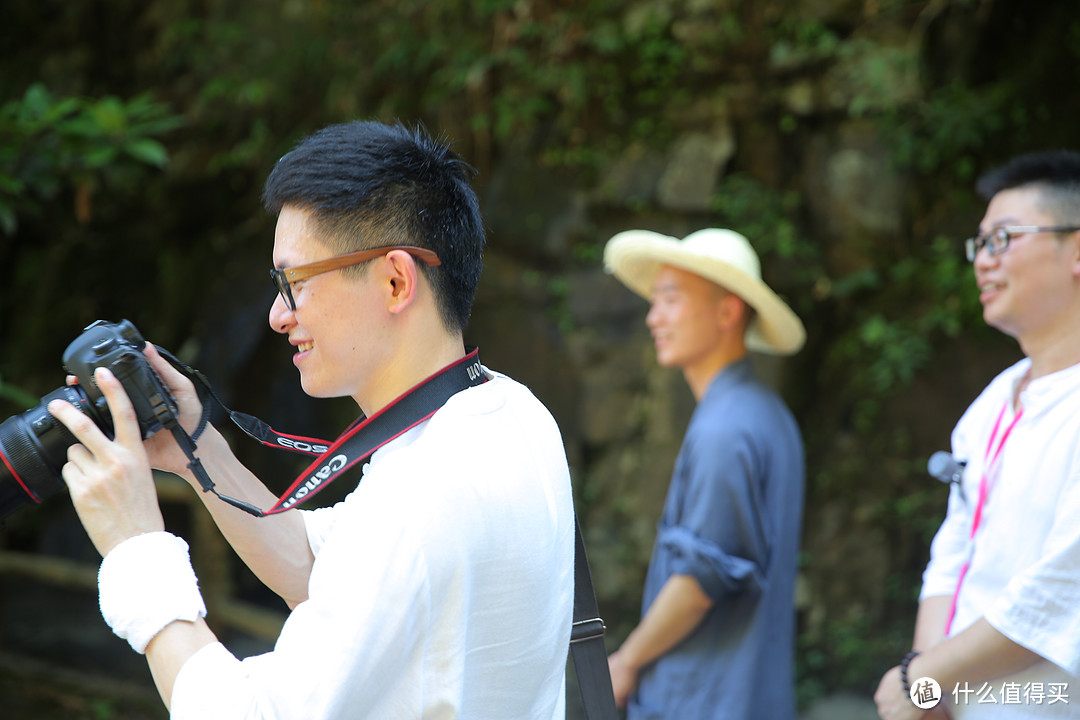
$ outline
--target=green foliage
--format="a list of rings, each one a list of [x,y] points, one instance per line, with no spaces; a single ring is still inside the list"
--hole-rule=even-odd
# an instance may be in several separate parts
[[[775,67],[788,67],[809,62],[833,58],[842,46],[842,41],[838,34],[820,22],[813,20],[800,20],[791,15],[784,15],[772,29],[769,53],[769,60]]]
[[[970,183],[974,175],[976,154],[992,140],[1003,133],[1020,131],[1028,122],[1028,110],[1021,104],[1015,103],[1016,89],[1007,82],[1003,81],[986,87],[975,87],[955,82],[932,92],[926,99],[914,105],[897,108],[883,114],[878,122],[884,139],[892,149],[898,166],[925,175],[944,172],[951,176],[950,182]]]
[[[687,70],[695,59],[694,48],[674,35],[679,25],[687,20],[661,3],[628,5],[608,0],[596,0],[587,3],[550,5],[503,2],[408,3],[380,8],[377,39],[384,51],[373,60],[372,69],[377,76],[414,79],[409,89],[418,94],[423,113],[444,115],[449,107],[461,108],[470,132],[498,144],[544,135],[543,158],[552,165],[592,168],[628,142],[641,138],[659,144],[672,137],[673,127],[665,120],[664,108],[690,102],[694,94],[685,84]],[[719,34],[735,35],[739,32],[728,13]],[[393,98],[394,107],[402,107],[407,98]]]
[[[805,282],[822,272],[820,246],[797,228],[796,219],[801,208],[800,195],[796,191],[770,188],[745,174],[735,173],[725,179],[712,200],[711,208],[726,226],[754,239],[755,247],[760,255],[768,257],[773,254],[786,261],[794,261],[800,268],[800,280]]]
[[[853,416],[854,426],[865,433],[874,431],[879,412],[885,402],[908,386],[935,357],[934,348],[943,339],[956,337],[964,327],[970,327],[978,321],[979,309],[970,266],[965,261],[955,240],[939,236],[928,248],[900,259],[882,271],[867,269],[852,273],[832,285],[830,294],[841,304],[849,329],[841,332],[830,351],[830,362],[849,378],[849,389],[859,401]]]
[[[29,408],[37,404],[38,398],[15,385],[7,382],[0,376],[0,401],[5,401],[24,408]]]
[[[921,557],[940,511],[941,487],[926,479],[904,430],[912,418],[894,407],[940,357],[942,343],[982,327],[970,268],[949,231],[968,208],[970,179],[1006,145],[1044,144],[1043,131],[1058,127],[1058,139],[1074,137],[1066,102],[1069,92],[1044,92],[1031,79],[1059,85],[1080,56],[1080,19],[1057,24],[1058,43],[991,34],[971,17],[977,7],[1006,18],[1016,2],[882,0],[874,3],[789,3],[776,0],[522,2],[518,0],[326,0],[265,5],[224,0],[48,4],[14,1],[41,42],[13,35],[0,92],[41,82],[0,109],[0,254],[5,264],[5,336],[18,339],[2,370],[28,387],[56,387],[58,346],[80,319],[136,305],[175,339],[215,329],[225,316],[234,326],[266,324],[242,284],[212,297],[213,284],[234,282],[254,256],[265,260],[269,226],[258,210],[258,186],[275,159],[300,135],[328,123],[363,117],[420,122],[454,139],[492,187],[540,163],[568,168],[567,182],[582,191],[633,143],[660,155],[680,133],[729,112],[739,146],[707,214],[675,214],[642,197],[621,208],[589,207],[564,259],[543,255],[522,277],[523,307],[540,297],[553,325],[572,332],[568,272],[599,266],[604,240],[596,227],[649,219],[678,226],[707,220],[739,230],[755,241],[768,279],[808,324],[809,346],[791,361],[787,393],[805,426],[813,502],[863,510],[896,542]],[[890,237],[832,237],[811,202],[812,166],[853,128],[890,150],[904,182],[904,229]],[[802,700],[848,684],[866,691],[910,635],[910,618],[863,615],[850,609],[866,602],[856,591],[798,643]],[[934,62],[912,28],[935,16],[972,44],[979,73],[962,72],[959,53],[941,49],[940,85],[918,83],[917,63]],[[81,219],[105,184],[114,189],[119,221],[106,224],[105,201],[96,199],[97,223],[26,223],[74,200]],[[894,607],[911,609],[916,579],[904,559],[882,558]],[[168,160],[160,138],[179,123],[145,88],[184,115],[185,133],[175,144],[170,173],[152,173]],[[531,208],[519,213],[519,226],[540,237],[552,218]],[[26,407],[38,397],[0,381],[0,400]],[[245,368],[233,390],[260,396]],[[786,93],[797,86],[808,91],[797,111]],[[822,577],[810,557],[807,581]],[[1028,57],[1042,62],[1019,72]]]
[[[898,662],[897,648],[903,648],[905,642],[910,643],[910,628],[902,632],[895,628],[890,628],[885,632],[867,616],[856,614],[850,617],[828,622],[820,638],[800,637],[797,642],[796,664],[798,680],[796,690],[800,707],[806,707],[829,691],[838,688],[852,688],[864,692],[872,692],[877,680],[884,671]]]
[[[179,119],[169,115],[165,107],[145,93],[127,101],[114,97],[95,99],[55,97],[40,83],[29,86],[21,99],[9,102],[0,107],[0,230],[10,236],[17,230],[19,215],[40,212],[44,202],[54,199],[63,188],[70,185],[76,189],[76,211],[82,221],[89,219],[91,192],[95,185],[102,184],[131,188],[144,167],[163,168],[168,161],[168,155],[158,136],[178,126]]]
[[[893,260],[882,256],[876,262],[833,279],[820,243],[797,226],[802,207],[799,193],[771,188],[743,174],[732,174],[720,186],[711,204],[722,224],[753,238],[755,245],[777,287],[790,287],[790,303],[807,319],[821,314],[823,300],[843,321],[838,336],[832,338],[826,370],[844,378],[851,397],[856,398],[855,424],[861,431],[872,432],[882,404],[902,390],[934,359],[934,343],[941,339],[954,337],[978,318],[979,308],[970,270],[956,241],[939,235],[927,248],[912,247],[908,254]]]

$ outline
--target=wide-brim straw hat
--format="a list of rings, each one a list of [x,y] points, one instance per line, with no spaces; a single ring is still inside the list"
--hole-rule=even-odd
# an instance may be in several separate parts
[[[646,299],[650,299],[657,274],[664,265],[683,269],[711,281],[738,296],[756,311],[756,316],[747,331],[745,341],[748,349],[769,354],[788,355],[797,352],[805,343],[805,329],[797,315],[762,281],[759,258],[747,239],[739,233],[724,229],[703,229],[690,234],[682,240],[646,230],[631,230],[619,233],[609,240],[604,251],[604,267],[629,288]]]

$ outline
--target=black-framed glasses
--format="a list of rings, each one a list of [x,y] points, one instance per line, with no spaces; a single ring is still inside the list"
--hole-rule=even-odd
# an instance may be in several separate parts
[[[990,231],[965,240],[965,250],[968,261],[973,262],[981,249],[985,247],[990,255],[997,255],[1004,252],[1008,247],[1013,237],[1028,233],[1045,232],[1060,233],[1080,230],[1080,226],[1004,226],[995,228]]]
[[[296,311],[296,306],[291,289],[291,283],[307,279],[316,275],[364,262],[397,250],[405,251],[431,267],[441,265],[441,261],[434,251],[413,246],[394,245],[369,249],[337,256],[306,264],[284,269],[271,269],[270,276],[290,311]]]

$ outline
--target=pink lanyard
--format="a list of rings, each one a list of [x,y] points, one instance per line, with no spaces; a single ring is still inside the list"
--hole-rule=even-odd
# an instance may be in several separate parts
[[[953,595],[945,627],[945,635],[948,636],[956,613],[958,598],[962,584],[969,569],[974,550],[974,542],[976,533],[981,523],[982,512],[991,487],[990,477],[1006,443],[1012,431],[1023,415],[1023,408],[1016,414],[1005,430],[995,448],[995,441],[1009,402],[1005,402],[999,414],[993,428],[984,457],[984,466],[979,486],[979,491],[969,538],[968,556],[960,570],[956,589]]]

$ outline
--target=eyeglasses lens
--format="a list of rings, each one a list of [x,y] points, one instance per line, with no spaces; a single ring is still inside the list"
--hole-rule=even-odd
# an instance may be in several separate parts
[[[271,270],[271,276],[275,286],[290,311],[295,311],[295,303],[292,296],[290,284],[285,277],[283,272],[276,270]]]
[[[1006,250],[1009,244],[1011,238],[1010,234],[1006,228],[998,228],[990,232],[965,240],[965,250],[968,261],[973,262],[979,251],[985,246],[991,256],[996,255]]]

